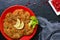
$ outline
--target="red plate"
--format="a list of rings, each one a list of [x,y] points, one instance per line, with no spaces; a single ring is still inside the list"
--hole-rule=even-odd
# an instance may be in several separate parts
[[[33,12],[28,8],[24,6],[18,5],[13,5],[15,6],[11,6],[4,10],[4,11],[1,16],[1,21],[0,26],[1,24],[1,32],[4,37],[8,40],[13,40],[5,34],[3,28],[3,21],[5,17],[8,12],[12,12],[17,9],[23,9],[29,12],[30,12],[31,17],[32,16],[35,16]],[[27,36],[24,36],[19,39],[21,40],[30,40],[35,34],[37,30],[37,27],[36,27],[31,35]]]

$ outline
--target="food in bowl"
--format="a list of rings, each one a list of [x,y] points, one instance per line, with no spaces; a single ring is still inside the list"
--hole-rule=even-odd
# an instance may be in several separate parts
[[[14,39],[18,39],[25,35],[31,35],[32,34],[34,29],[38,23],[38,21],[35,16],[31,16],[29,12],[22,9],[17,9],[12,12],[8,12],[7,15],[6,15],[3,23],[4,29],[5,34],[9,36],[10,38]]]

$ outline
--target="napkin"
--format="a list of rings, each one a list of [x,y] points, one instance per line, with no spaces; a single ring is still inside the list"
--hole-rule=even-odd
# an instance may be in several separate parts
[[[60,40],[60,24],[57,20],[57,22],[53,22],[49,21],[45,18],[39,16],[37,17],[38,19],[40,24],[39,25],[43,28],[41,32],[40,32],[38,36],[38,40]]]

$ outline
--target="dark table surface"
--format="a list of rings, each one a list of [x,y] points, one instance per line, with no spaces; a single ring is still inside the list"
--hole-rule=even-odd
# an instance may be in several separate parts
[[[60,21],[60,20],[55,13],[51,7],[48,2],[48,0],[31,0],[33,1],[29,0],[31,1],[27,0],[7,0],[3,1],[5,0],[0,0],[0,16],[2,13],[7,7],[18,4],[19,5],[23,5],[28,7],[37,15],[35,16],[40,16],[45,18],[49,20],[50,21]],[[39,31],[43,29],[41,28],[39,29],[38,30],[36,34],[31,40],[38,40],[38,36],[37,38],[38,32],[41,32]],[[6,40],[2,35],[0,32],[0,40]]]

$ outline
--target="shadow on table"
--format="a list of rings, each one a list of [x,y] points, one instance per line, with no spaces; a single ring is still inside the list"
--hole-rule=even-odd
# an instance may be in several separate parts
[[[38,40],[38,37],[40,36],[38,36],[41,31],[42,31],[42,27],[39,25],[38,24],[37,32],[36,33],[31,40]]]

